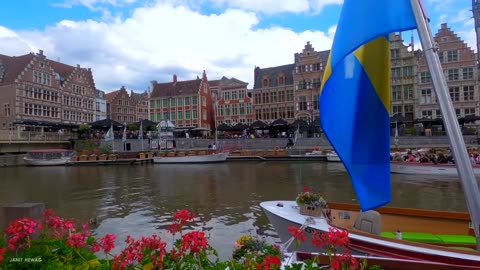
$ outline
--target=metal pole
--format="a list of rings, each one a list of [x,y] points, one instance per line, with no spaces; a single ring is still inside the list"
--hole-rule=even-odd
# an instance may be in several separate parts
[[[455,114],[453,104],[448,93],[448,89],[441,65],[433,43],[433,39],[426,20],[423,15],[419,0],[410,0],[411,2],[417,25],[419,36],[431,75],[438,102],[440,106],[447,134],[449,138],[457,169],[459,175],[476,236],[477,240],[477,249],[480,250],[480,191],[474,174],[472,165],[470,162],[464,139],[460,131],[459,123]]]

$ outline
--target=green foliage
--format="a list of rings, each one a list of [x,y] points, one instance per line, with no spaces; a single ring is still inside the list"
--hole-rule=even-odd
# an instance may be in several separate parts
[[[130,131],[135,131],[140,129],[136,126],[138,125],[132,124],[130,125],[128,125],[127,129]]]

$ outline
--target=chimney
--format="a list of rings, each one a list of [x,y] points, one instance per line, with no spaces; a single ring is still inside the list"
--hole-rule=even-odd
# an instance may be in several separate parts
[[[448,27],[447,28],[447,23],[442,23],[441,25],[441,29],[447,29]]]
[[[173,76],[173,85],[174,87],[177,83],[177,76],[175,73]]]
[[[207,77],[206,72],[207,71],[203,70],[202,78],[203,80],[207,80]]]
[[[39,50],[39,55],[43,56],[43,50]]]
[[[77,68],[80,68],[80,66],[81,65],[77,64]]]

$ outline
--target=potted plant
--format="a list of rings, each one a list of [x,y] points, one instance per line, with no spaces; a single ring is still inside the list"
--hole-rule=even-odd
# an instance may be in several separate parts
[[[89,155],[89,156],[88,160],[91,161],[96,161],[97,159],[97,155],[96,154],[93,154]]]
[[[154,153],[152,152],[147,152],[146,154],[147,158],[153,158],[154,157]]]
[[[99,160],[107,160],[108,156],[108,154],[102,154],[99,156]]]
[[[82,161],[87,161],[88,159],[88,155],[82,154],[81,156],[80,154],[79,160]]]
[[[108,156],[108,160],[117,160],[117,155],[115,154],[109,154]]]
[[[320,193],[311,191],[309,187],[304,187],[304,190],[297,195],[296,201],[300,209],[300,214],[305,215],[314,216],[318,217],[322,215],[322,210],[326,208],[327,204],[325,200]]]
[[[146,155],[146,154],[142,152],[137,155],[139,155],[139,159],[145,159]]]

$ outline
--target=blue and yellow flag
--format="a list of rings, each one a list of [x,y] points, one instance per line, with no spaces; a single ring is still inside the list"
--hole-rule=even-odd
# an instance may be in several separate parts
[[[388,37],[389,33],[402,31],[417,28],[411,5],[409,0],[345,0],[336,32],[323,80],[323,87],[320,99],[320,114],[322,127],[327,137],[344,164],[350,176],[363,212],[389,203],[391,194],[390,177],[390,119],[389,115],[390,101],[390,54]]]

